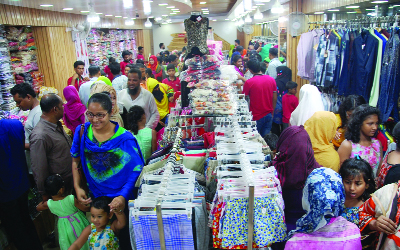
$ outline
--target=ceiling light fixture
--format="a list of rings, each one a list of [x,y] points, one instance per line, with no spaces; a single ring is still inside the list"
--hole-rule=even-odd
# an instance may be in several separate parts
[[[180,9],[174,8],[176,9],[172,9],[172,11],[175,11]]]
[[[198,4],[206,4],[206,2],[201,2]]]
[[[366,9],[366,11],[375,11],[375,9]]]
[[[128,20],[125,20],[125,25],[130,26],[134,25],[135,24],[134,20],[130,19],[126,19]]]
[[[238,26],[244,25],[244,21],[243,18],[240,18],[238,22]]]
[[[271,13],[282,13],[284,10],[282,6],[279,2],[280,1],[276,0],[275,4],[273,5],[271,9]]]
[[[145,15],[150,15],[151,13],[151,4],[149,0],[143,0],[143,10]]]
[[[162,18],[160,17],[156,17],[155,20],[156,21],[158,22],[162,20]]]
[[[166,22],[161,23],[165,25],[169,23]]]
[[[89,15],[87,17],[87,21],[90,23],[96,23],[100,21],[100,19],[99,15],[95,12],[93,7],[93,3],[89,3],[89,7],[90,11]]]
[[[206,12],[203,12],[203,15],[208,15],[210,13]]]
[[[224,19],[227,21],[229,21],[229,19]]]
[[[176,12],[172,12],[172,13],[169,14],[171,15],[176,15],[177,13]]]
[[[246,11],[251,10],[253,6],[252,5],[252,0],[243,0],[243,4],[245,12]]]
[[[258,6],[262,6],[266,5],[262,3],[260,4],[255,4]]]
[[[73,10],[73,8],[63,8],[63,10],[67,11],[68,10]]]
[[[133,1],[131,0],[123,0],[123,5],[124,9],[132,8],[133,6]]]
[[[98,15],[102,15],[104,13],[95,13]]]
[[[207,8],[201,8],[201,10],[206,11],[209,9]]]
[[[161,6],[168,6],[168,4],[166,3],[162,3],[157,5]]]
[[[327,11],[333,12],[337,12],[341,10],[338,9],[331,9]]]
[[[252,19],[248,13],[244,21],[247,23],[251,23],[252,21]]]
[[[263,15],[258,7],[257,10],[255,14],[254,15],[254,19],[256,20],[263,19]]]
[[[324,14],[324,12],[316,12],[313,14]]]
[[[179,13],[181,11],[177,10],[172,12],[176,13]]]
[[[167,17],[169,15],[163,15],[161,16]]]
[[[358,12],[355,11],[351,11],[353,12],[346,12],[349,14],[354,14]]]
[[[122,18],[127,19],[129,17],[124,17]]]
[[[377,4],[382,3],[386,3],[389,1],[387,0],[381,0],[379,1],[374,1],[370,3],[373,3]]]
[[[146,25],[144,26],[148,28],[152,27],[152,24],[150,20],[149,21],[149,17],[148,16],[147,20],[144,25]]]
[[[131,18],[132,20],[136,20],[136,18]]]
[[[91,11],[79,11],[82,13],[89,13]]]
[[[213,19],[212,21],[218,21],[214,19]]]
[[[347,9],[353,9],[358,8],[361,6],[346,6]]]
[[[104,16],[110,17],[114,15],[108,14]]]
[[[114,16],[117,18],[121,18],[123,16]]]
[[[51,4],[43,4],[39,6],[43,7],[53,7],[53,5]]]
[[[167,7],[166,8],[172,9],[176,7],[174,6],[169,6]]]

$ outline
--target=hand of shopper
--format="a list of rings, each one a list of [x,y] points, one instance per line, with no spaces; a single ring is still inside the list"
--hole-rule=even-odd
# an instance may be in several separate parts
[[[122,196],[116,196],[109,205],[110,206],[110,210],[115,212],[119,213],[123,211],[125,207],[125,198]]]
[[[91,78],[87,77],[82,78],[85,80],[83,81],[90,81],[90,79]]]
[[[334,139],[338,141],[340,139],[341,133],[338,131],[337,131],[335,136]]]
[[[76,190],[76,195],[78,200],[81,204],[86,205],[90,204],[92,202],[91,198],[87,198],[86,192],[82,189],[80,188]]]
[[[369,226],[372,231],[377,231],[382,232],[388,234],[395,234],[397,230],[397,227],[395,223],[390,219],[382,215],[377,219],[370,222]]]
[[[72,77],[72,79],[73,81],[79,78],[79,76],[76,72]]]
[[[165,123],[161,121],[159,121],[159,124],[164,127],[165,127]]]

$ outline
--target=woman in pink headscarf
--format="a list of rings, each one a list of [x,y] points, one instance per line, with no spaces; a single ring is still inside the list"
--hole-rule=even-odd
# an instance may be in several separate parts
[[[86,108],[81,102],[77,91],[75,87],[73,86],[68,86],[63,89],[63,94],[67,102],[64,106],[64,114],[63,119],[64,123],[72,132],[74,135],[75,130],[78,125],[86,123],[85,122],[85,116],[84,114],[86,110]]]

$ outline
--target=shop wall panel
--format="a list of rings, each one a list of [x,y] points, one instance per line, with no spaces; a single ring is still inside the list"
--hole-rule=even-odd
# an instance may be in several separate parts
[[[51,26],[56,27],[61,26],[66,27],[70,27],[83,22],[86,20],[86,16],[77,14],[59,12],[44,10],[22,7],[3,4],[0,4],[0,20],[2,24],[9,25],[20,25],[43,26]],[[116,19],[106,18],[102,17],[100,22],[95,25],[94,24],[94,28],[106,28],[143,29],[144,25],[144,21],[140,19],[135,20],[135,25],[128,27],[124,25],[124,19]]]
[[[137,47],[142,46],[144,47],[144,55],[146,60],[148,60],[148,57],[149,53],[154,54],[154,49],[152,45],[153,44],[152,39],[153,41],[153,34],[152,30],[148,29],[143,29],[145,30],[137,30],[136,35],[136,45]]]
[[[307,14],[311,14],[317,11],[323,11],[328,9],[340,7],[365,2],[368,0],[338,0],[334,1],[320,0],[303,0],[301,1],[299,0],[299,7],[301,4],[302,8],[302,12]],[[291,1],[291,5],[297,6],[296,5],[296,1]]]

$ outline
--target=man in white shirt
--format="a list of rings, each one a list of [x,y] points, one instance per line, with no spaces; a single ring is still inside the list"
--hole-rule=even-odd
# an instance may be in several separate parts
[[[134,68],[129,71],[128,76],[128,82],[127,84],[128,88],[120,91],[118,99],[118,105],[121,107],[120,112],[125,113],[129,112],[130,108],[135,105],[141,106],[145,110],[146,120],[146,127],[153,129],[155,129],[159,121],[160,117],[155,100],[153,96],[149,91],[144,89],[140,87],[140,80],[142,77],[141,70]]]
[[[42,111],[39,104],[40,104],[39,100],[36,98],[36,94],[34,90],[30,85],[26,83],[21,83],[23,84],[18,84],[13,87],[10,91],[13,96],[13,98],[16,103],[17,107],[24,111],[30,110],[29,114],[25,123],[24,130],[25,128],[25,146],[26,152],[25,150],[29,171],[30,169],[30,144],[29,137],[32,131],[35,127],[39,121],[42,114]]]
[[[270,48],[269,53],[269,57],[271,60],[268,67],[267,71],[267,75],[271,76],[272,78],[276,79],[277,75],[277,74],[276,68],[283,65],[282,64],[279,59],[278,57],[278,53],[279,53],[277,48]]]
[[[97,66],[90,66],[88,70],[89,70],[89,73],[90,81],[86,82],[83,84],[81,86],[79,90],[79,96],[82,103],[83,104],[87,107],[87,103],[90,97],[90,93],[92,85],[95,83],[106,83],[103,81],[98,80],[98,79],[101,75],[101,71],[99,67]]]
[[[119,63],[115,62],[114,62],[109,65],[109,67],[111,72],[114,76],[114,78],[112,82],[112,86],[115,90],[118,96],[120,91],[127,88],[127,83],[128,79],[127,76],[121,74],[120,65]],[[117,96],[117,101],[118,99],[119,98]]]

